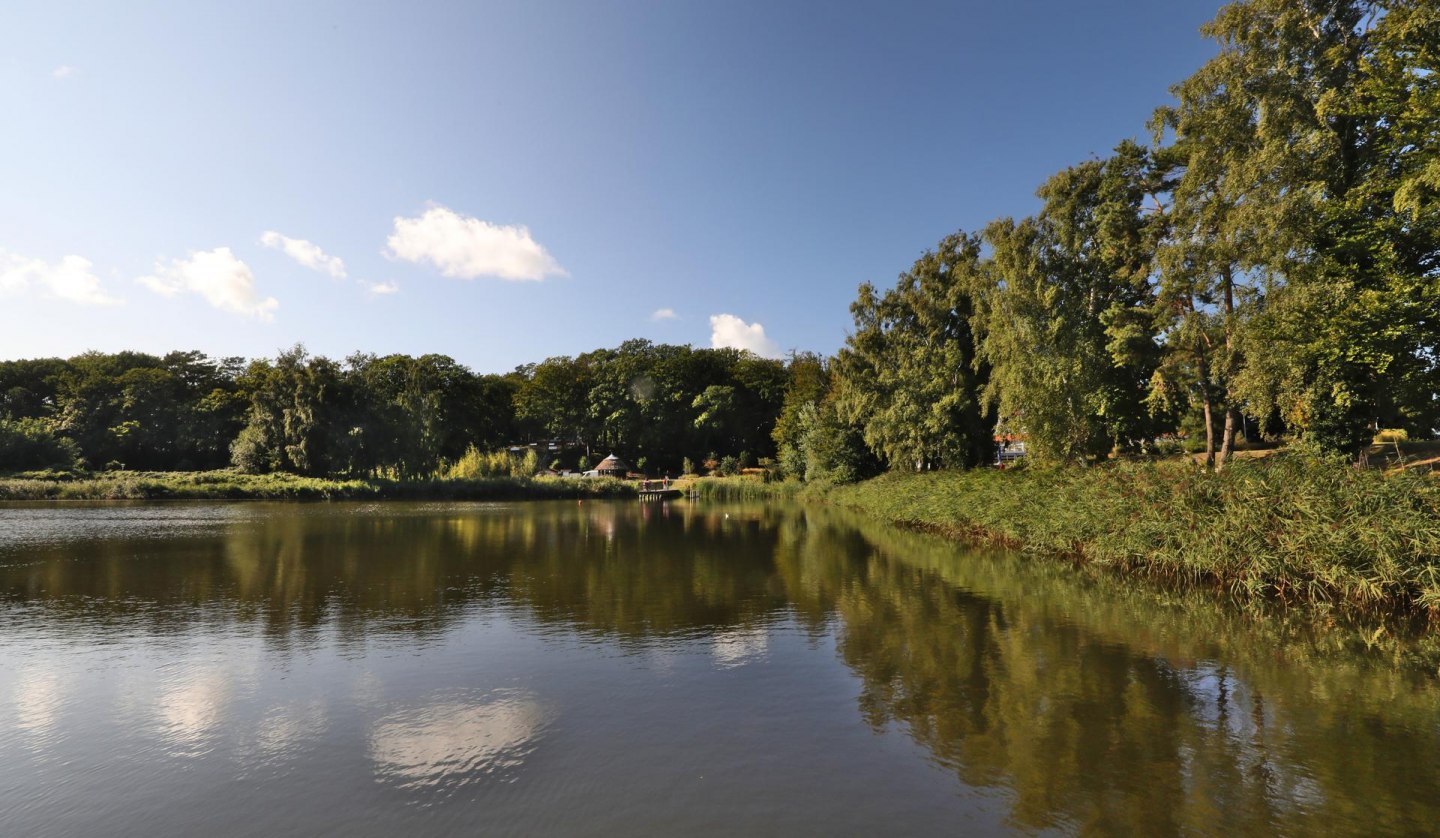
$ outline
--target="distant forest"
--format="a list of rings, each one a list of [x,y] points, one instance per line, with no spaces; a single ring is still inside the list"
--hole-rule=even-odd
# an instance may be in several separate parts
[[[853,304],[851,336],[833,359],[799,353],[781,363],[740,352],[628,342],[617,348],[550,360],[503,375],[476,375],[444,356],[354,356],[341,363],[291,350],[272,360],[211,359],[197,353],[100,355],[0,363],[0,470],[74,464],[154,469],[235,467],[304,473],[429,475],[465,451],[545,438],[572,443],[564,457],[616,453],[660,471],[719,457],[773,458],[776,470],[810,480],[853,480],[881,470],[971,467],[991,460],[997,435],[1023,437],[1031,460],[1074,464],[1156,451],[1158,442],[1181,434],[1222,469],[1245,431],[1352,454],[1383,428],[1431,439],[1440,427],[1440,7],[1432,0],[1243,0],[1225,6],[1203,31],[1221,47],[1149,120],[1149,144],[1126,139],[1110,155],[1059,171],[1038,188],[1039,212],[947,236],[884,292],[865,282]]]
[[[270,360],[215,359],[198,352],[86,354],[71,358],[0,362],[0,468],[68,467],[77,460],[90,469],[185,470],[235,467],[252,472],[284,471],[309,475],[392,475],[405,478],[428,478],[472,448],[484,452],[536,441],[559,442],[556,452],[544,451],[567,469],[592,463],[614,450],[657,470],[679,470],[685,459],[744,454],[753,461],[774,455],[772,431],[787,388],[787,365],[736,350],[656,345],[637,339],[614,349],[546,360],[503,375],[478,375],[447,356],[353,355],[339,363],[295,347]]]

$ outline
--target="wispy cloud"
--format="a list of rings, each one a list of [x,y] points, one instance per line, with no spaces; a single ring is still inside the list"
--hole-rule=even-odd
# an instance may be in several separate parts
[[[655,322],[680,319],[678,315],[672,308],[661,308],[651,314],[650,319]]]
[[[71,65],[60,65],[51,72],[53,78],[59,80],[63,80],[75,77],[79,74],[79,68]]]
[[[67,255],[54,264],[38,259],[25,257],[0,249],[0,295],[20,295],[35,289],[50,297],[84,305],[109,306],[121,304],[122,300],[106,293],[89,260],[77,255]]]
[[[265,231],[260,238],[260,243],[269,248],[282,250],[285,254],[304,267],[327,274],[337,279],[345,279],[347,274],[343,261],[339,258],[326,254],[322,248],[307,240],[289,237],[275,231]]]
[[[709,317],[712,330],[711,343],[712,348],[735,348],[749,351],[766,358],[777,358],[781,355],[778,344],[766,336],[764,328],[759,322],[747,323],[737,316],[722,313]]]
[[[380,296],[389,295],[398,293],[400,287],[394,281],[375,282],[371,282],[361,281],[369,294]]]
[[[202,297],[213,307],[266,321],[272,320],[279,303],[274,297],[261,298],[256,289],[252,272],[244,262],[235,257],[227,246],[207,251],[193,252],[186,258],[171,260],[168,264],[157,263],[155,275],[137,278],[137,282],[163,296],[172,297],[182,293],[192,293]]]
[[[434,264],[444,276],[466,279],[488,276],[515,281],[537,281],[549,276],[566,276],[566,272],[532,236],[525,226],[497,225],[475,218],[461,215],[445,207],[434,206],[415,218],[396,217],[394,221],[394,229],[387,242],[389,256],[409,262]]]

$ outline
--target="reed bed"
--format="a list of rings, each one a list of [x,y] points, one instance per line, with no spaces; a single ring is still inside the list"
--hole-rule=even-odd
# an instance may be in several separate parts
[[[696,479],[685,487],[687,492],[702,499],[713,500],[754,500],[795,498],[804,488],[804,484],[794,480],[778,480],[768,481],[752,476],[733,476],[731,477],[708,477]]]
[[[1126,463],[1083,469],[946,472],[916,475],[891,475],[827,491],[826,498],[892,522],[1003,543],[1031,552],[1070,557],[1078,562],[1187,585],[1219,588],[1241,600],[1322,601],[1360,609],[1440,611],[1440,481],[1420,473],[1383,473],[1352,468],[1338,460],[1291,454],[1233,464],[1219,475],[1180,462]]]

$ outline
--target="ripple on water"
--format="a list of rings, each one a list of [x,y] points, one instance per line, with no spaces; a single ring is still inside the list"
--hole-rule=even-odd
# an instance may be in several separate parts
[[[0,558],[8,553],[23,555],[20,551],[65,543],[101,539],[170,537],[212,531],[226,524],[253,516],[255,511],[239,505],[174,503],[143,506],[128,502],[47,504],[43,505],[16,503],[0,507]]]
[[[376,722],[370,737],[370,752],[378,782],[412,793],[422,805],[450,798],[484,784],[513,782],[539,742],[547,722],[545,711],[534,697],[522,692],[500,691],[472,697],[449,697],[396,709]]]

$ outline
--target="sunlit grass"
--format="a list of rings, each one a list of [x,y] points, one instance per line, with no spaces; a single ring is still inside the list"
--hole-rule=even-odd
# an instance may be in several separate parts
[[[1330,601],[1359,608],[1440,610],[1440,481],[1416,472],[1388,473],[1352,468],[1340,461],[1290,455],[1235,463],[1218,475],[1181,463],[1134,463],[1087,469],[948,472],[919,475],[893,475],[828,492],[831,501],[864,510],[887,520],[1010,544],[1029,551],[1070,557],[1080,562],[1192,585],[1216,587],[1242,599]]]

